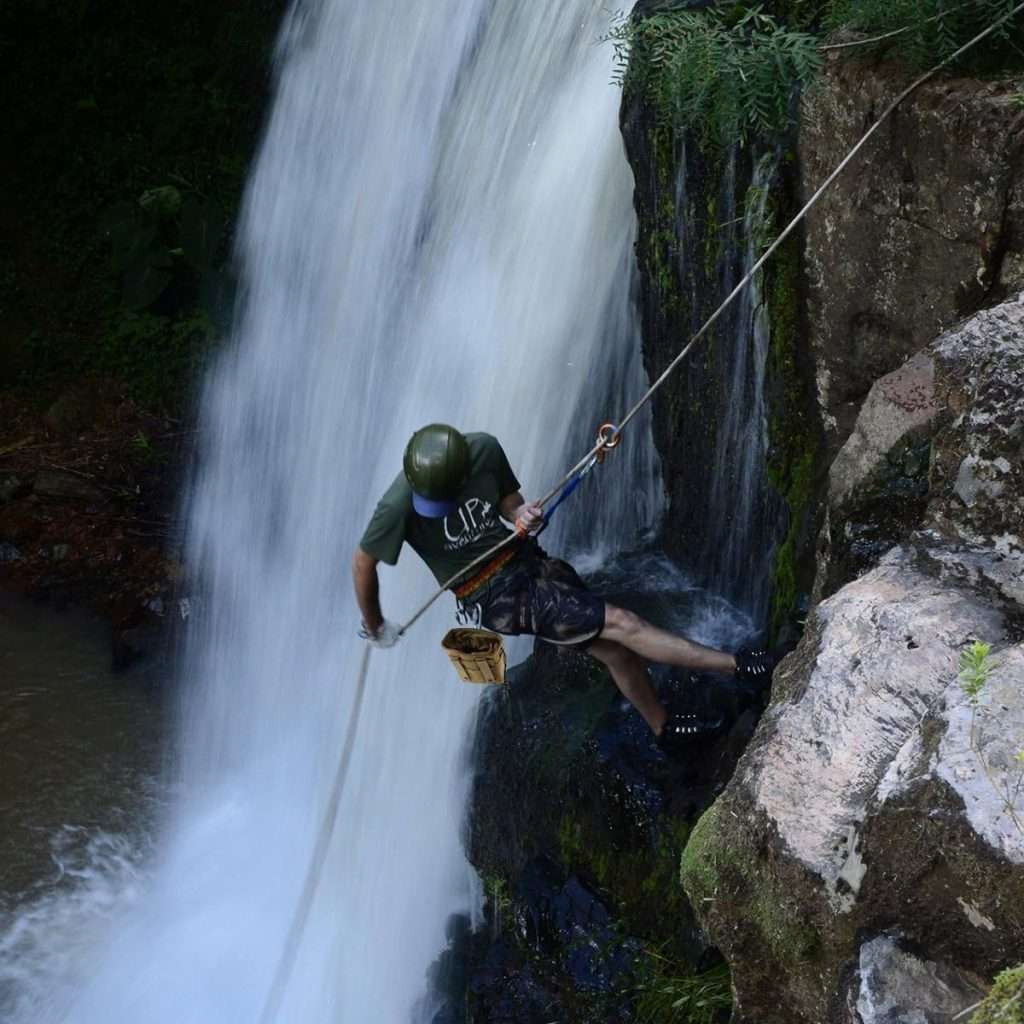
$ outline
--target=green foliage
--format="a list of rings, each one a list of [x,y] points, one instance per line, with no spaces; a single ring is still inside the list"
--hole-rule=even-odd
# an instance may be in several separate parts
[[[140,6],[125,0],[60,5],[48,0],[11,0],[0,6],[0,36],[5,58],[0,64],[0,92],[20,98],[6,110],[9,191],[18,197],[5,222],[5,254],[0,259],[0,358],[9,371],[0,386],[39,391],[41,402],[67,381],[89,374],[115,376],[136,399],[172,410],[185,393],[188,373],[212,338],[209,317],[228,308],[230,282],[221,269],[267,95],[267,73],[283,3],[279,0],[240,0],[224,6],[189,0],[177,4]]]
[[[493,934],[497,936],[505,930],[511,920],[512,904],[507,881],[503,878],[496,876],[484,876],[482,879],[486,901],[491,910]]]
[[[832,0],[825,22],[825,29],[845,29],[863,33],[866,37],[887,36],[870,45],[875,51],[893,54],[920,68],[931,67],[950,55],[984,29],[1006,18],[1016,5],[1014,0],[872,0]],[[991,39],[965,57],[967,69],[987,70],[1021,66],[1023,54],[1018,48],[1024,40],[1024,32],[1016,20],[1004,20]]]
[[[976,1011],[970,1018],[971,1024],[1024,1024],[1024,964],[1007,970],[998,975],[987,997]]]
[[[135,203],[120,202],[108,209],[100,219],[100,232],[111,241],[111,268],[121,276],[123,303],[133,309],[143,309],[155,304],[175,280],[195,274],[210,273],[224,231],[224,217],[216,200],[193,193],[183,198],[179,189],[169,185],[145,191]]]
[[[608,36],[615,50],[616,76],[627,88],[639,90],[652,107],[659,121],[678,129],[698,129],[706,143],[714,145],[755,135],[774,136],[793,124],[793,91],[817,77],[822,61],[814,35],[786,28],[760,6],[745,8],[741,5],[699,11],[669,10],[641,19],[619,17]]]
[[[660,122],[678,130],[697,130],[705,144],[778,135],[794,124],[794,93],[811,85],[822,67],[822,47],[812,29],[853,31],[865,37],[852,52],[890,52],[918,67],[933,67],[989,25],[1000,24],[992,38],[964,57],[965,69],[998,70],[1024,66],[1024,30],[1019,19],[1008,19],[1016,0],[797,0],[767,5],[721,1],[696,12],[668,0],[662,8],[645,18],[619,14],[606,38],[614,47],[615,79],[642,96]]]
[[[132,395],[148,406],[172,408],[181,398],[188,381],[217,336],[216,328],[205,312],[199,309],[177,317],[162,316],[147,312],[123,309],[111,318],[95,350],[88,354],[85,369],[113,376],[128,383]]]
[[[635,1011],[638,1024],[714,1024],[730,1011],[732,1005],[731,976],[727,965],[722,964],[701,973],[694,973],[684,965],[663,956],[659,952],[649,951],[636,965],[637,978]]]
[[[590,878],[602,889],[613,894],[620,915],[629,931],[657,939],[676,936],[678,919],[684,908],[685,901],[677,876],[678,860],[689,838],[690,825],[682,820],[666,819],[651,844],[623,850],[613,833],[594,820],[569,812],[562,816],[558,827],[559,857],[566,869]]]
[[[991,645],[975,640],[968,648],[961,652],[958,679],[972,706],[976,708],[982,692],[994,669],[994,664],[991,654]]]

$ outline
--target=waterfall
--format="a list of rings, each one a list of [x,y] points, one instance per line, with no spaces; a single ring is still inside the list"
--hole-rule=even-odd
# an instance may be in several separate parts
[[[778,499],[769,491],[766,470],[768,444],[768,420],[765,395],[765,383],[770,337],[769,316],[757,277],[735,301],[726,336],[732,357],[722,359],[725,395],[710,465],[711,472],[707,506],[709,537],[707,564],[710,589],[738,601],[758,624],[766,620],[770,590],[772,558],[780,514]],[[740,215],[736,206],[736,150],[730,156],[721,199],[726,215],[722,223],[742,224],[742,231],[731,243],[740,255],[722,260],[720,295],[729,294],[760,256],[756,239],[763,234],[777,159],[773,151],[761,156],[754,165]]]
[[[498,435],[529,495],[546,490],[590,442],[597,424],[642,388],[638,337],[628,298],[634,227],[630,175],[619,138],[610,48],[596,45],[608,14],[599,0],[319,0],[294,7],[279,42],[276,98],[244,205],[238,252],[243,284],[235,337],[204,385],[198,466],[187,509],[187,560],[197,588],[181,671],[180,761],[154,856],[131,875],[126,891],[95,906],[80,893],[75,906],[33,917],[34,939],[18,946],[26,967],[11,1011],[18,1024],[70,1021],[76,1024],[240,1024],[257,1020],[297,900],[346,724],[360,649],[348,561],[376,500],[399,468],[404,445],[415,428],[434,419]],[[438,646],[453,610],[447,598],[394,650],[374,654],[359,736],[335,837],[283,1008],[282,1021],[361,1024],[430,1020],[424,971],[443,943],[447,916],[471,908],[475,889],[460,843],[467,781],[466,749],[480,691],[457,682]],[[609,476],[585,490],[587,543],[607,548],[632,544],[656,517],[659,501],[646,426],[632,430]],[[395,569],[381,567],[384,613],[401,621],[433,590],[432,578],[408,549]],[[585,534],[560,525],[579,551]]]
[[[771,333],[766,299],[757,279],[738,296],[678,370],[656,414],[655,433],[667,461],[671,528],[664,536],[665,548],[692,572],[698,583],[743,609],[759,630],[767,621],[774,548],[784,531],[785,509],[767,479],[768,433],[766,378]],[[646,216],[659,228],[652,245],[664,247],[665,230],[671,230],[670,267],[663,267],[666,281],[648,283],[645,341],[654,371],[659,372],[750,270],[759,255],[757,239],[770,230],[769,196],[776,183],[778,153],[738,145],[706,154],[692,136],[680,134],[670,151],[675,183],[670,225],[666,225],[663,205]],[[636,114],[627,124],[637,164],[667,158],[648,151]],[[653,207],[652,175],[640,200]]]

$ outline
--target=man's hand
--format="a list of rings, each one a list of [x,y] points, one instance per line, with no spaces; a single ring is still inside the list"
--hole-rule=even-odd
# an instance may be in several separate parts
[[[516,525],[517,530],[522,533],[531,533],[543,526],[544,514],[539,505],[525,501],[521,493],[517,492],[503,498],[499,505],[499,512],[504,519]]]
[[[530,534],[539,529],[544,524],[544,513],[540,506],[532,503],[524,503],[514,512],[514,520],[517,530],[522,533]]]
[[[401,636],[398,625],[384,619],[377,629],[371,630],[364,624],[360,632],[360,636],[368,641],[372,646],[382,649],[390,648],[397,644]]]

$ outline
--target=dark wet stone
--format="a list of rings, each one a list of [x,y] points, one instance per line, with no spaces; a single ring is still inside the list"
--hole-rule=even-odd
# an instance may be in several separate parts
[[[53,470],[43,470],[36,474],[32,493],[42,498],[57,500],[66,500],[96,503],[104,500],[104,493],[89,481],[71,473]]]

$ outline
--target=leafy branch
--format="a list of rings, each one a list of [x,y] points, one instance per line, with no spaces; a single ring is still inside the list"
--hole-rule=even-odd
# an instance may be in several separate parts
[[[606,37],[614,47],[614,79],[629,89],[637,89],[651,102],[658,121],[676,128],[702,127],[705,142],[719,143],[727,139],[745,140],[753,135],[772,136],[793,125],[793,91],[815,79],[823,63],[814,35],[788,30],[758,5],[736,14],[716,7],[702,12],[671,10],[638,20],[620,14]]]

